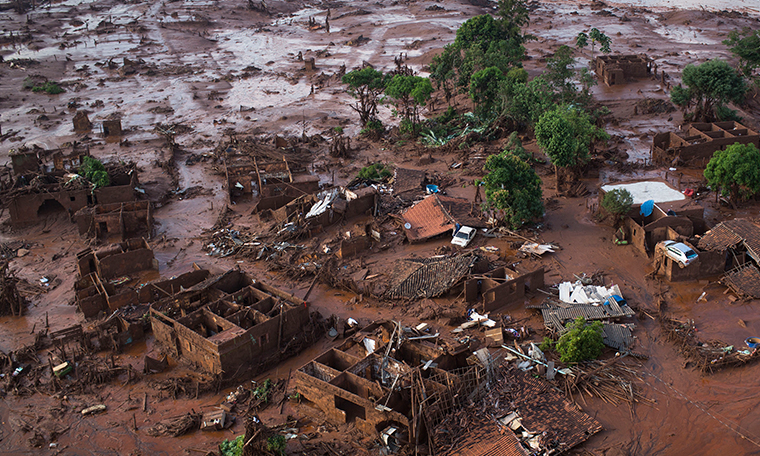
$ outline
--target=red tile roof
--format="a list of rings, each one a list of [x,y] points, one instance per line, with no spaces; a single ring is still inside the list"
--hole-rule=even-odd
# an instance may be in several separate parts
[[[453,230],[455,222],[439,202],[437,195],[430,195],[417,204],[409,208],[402,216],[406,235],[410,242],[421,241],[447,232]]]
[[[453,230],[456,223],[477,228],[485,227],[483,221],[472,215],[473,209],[472,205],[467,199],[449,197],[442,195],[434,194],[426,197],[420,202],[408,209],[402,216],[404,222],[406,235],[410,242],[421,241],[444,233]],[[405,228],[408,223],[410,228]]]

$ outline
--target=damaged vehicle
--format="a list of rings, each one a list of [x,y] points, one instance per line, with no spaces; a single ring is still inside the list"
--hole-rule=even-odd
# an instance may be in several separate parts
[[[476,232],[476,229],[471,227],[466,226],[462,226],[459,230],[455,232],[452,239],[451,244],[456,245],[462,247],[467,247],[475,236]]]
[[[685,267],[697,260],[698,254],[690,247],[683,243],[667,240],[669,241],[663,241],[657,246],[663,251],[665,255],[669,257],[674,261],[678,262],[681,268]]]

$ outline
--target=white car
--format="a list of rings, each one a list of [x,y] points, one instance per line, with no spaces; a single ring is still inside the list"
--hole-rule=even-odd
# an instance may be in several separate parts
[[[461,247],[465,247],[471,242],[474,237],[476,233],[476,229],[471,227],[466,226],[462,226],[454,235],[450,243]]]
[[[698,254],[690,247],[683,243],[667,240],[669,241],[662,241],[660,244],[665,254],[673,260],[679,263],[679,266],[683,268],[698,259]]]

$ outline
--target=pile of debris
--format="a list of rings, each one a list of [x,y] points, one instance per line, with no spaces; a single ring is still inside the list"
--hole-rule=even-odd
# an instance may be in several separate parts
[[[25,309],[27,302],[25,298],[20,293],[17,287],[19,281],[14,272],[10,270],[8,261],[0,262],[0,316],[12,315],[13,316],[21,316]]]
[[[704,373],[713,373],[724,368],[742,366],[760,360],[760,354],[757,349],[748,349],[738,350],[733,346],[716,340],[702,341],[697,335],[697,329],[693,320],[681,321],[659,314],[658,319],[662,328],[667,335],[668,340],[675,343],[681,353],[688,361],[693,363],[695,368]]]
[[[551,332],[560,335],[567,331],[567,325],[579,317],[589,320],[604,320],[603,328],[604,344],[610,347],[627,352],[634,342],[633,330],[636,325],[615,323],[610,320],[632,317],[635,313],[622,296],[620,289],[616,284],[608,287],[593,284],[595,280],[584,276],[574,283],[568,282],[563,282],[558,285],[558,299],[551,297],[545,299],[541,304],[528,306],[528,308],[541,310],[545,327]]]
[[[574,405],[550,384],[517,367],[525,362],[521,357],[518,362],[494,366],[494,380],[490,384],[490,390],[477,402],[464,409],[451,413],[433,429],[433,441],[436,447],[436,454],[467,455],[505,454],[528,455],[549,455],[566,451],[583,442],[602,429],[601,424]]]

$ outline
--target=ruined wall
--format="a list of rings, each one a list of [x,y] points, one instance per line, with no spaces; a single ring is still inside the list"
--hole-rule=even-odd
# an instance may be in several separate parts
[[[138,272],[158,268],[152,250],[145,248],[141,249],[131,250],[122,253],[111,255],[99,260],[97,266],[99,276],[104,280],[109,280],[113,278]]]
[[[133,201],[136,199],[133,185],[122,185],[120,186],[110,186],[99,188],[94,190],[95,200],[98,204],[110,204]]]
[[[353,422],[360,431],[368,435],[376,435],[378,431],[377,427],[383,423],[391,421],[408,428],[409,424],[407,417],[395,411],[383,412],[376,410],[373,402],[354,393],[334,385],[333,383],[348,382],[355,384],[365,383],[367,389],[377,386],[350,373],[344,372],[332,379],[330,384],[298,370],[295,374],[294,379],[297,391],[323,411],[330,422],[338,425]]]
[[[723,252],[704,251],[699,253],[698,259],[682,269],[678,263],[663,254],[661,259],[656,258],[655,261],[662,261],[662,265],[658,272],[659,275],[664,275],[668,281],[673,282],[690,281],[694,281],[719,275],[723,273],[725,268],[726,260]]]
[[[337,252],[337,256],[342,259],[350,258],[367,249],[371,243],[369,238],[365,236],[361,236],[357,237],[354,237],[350,239],[341,241]]]
[[[59,204],[62,208],[61,212],[72,214],[84,207],[87,206],[89,193],[87,190],[75,190],[69,191],[36,193],[17,196],[10,202],[9,207],[10,221],[12,225],[19,226],[38,222],[40,219],[40,210],[47,201],[53,201],[48,206]]]

